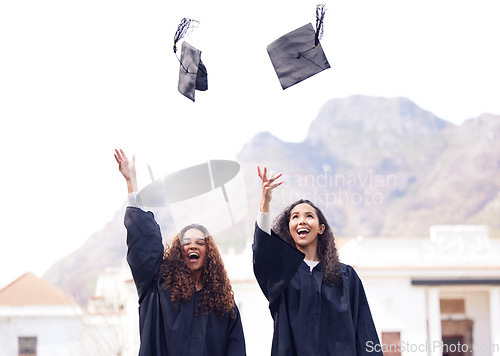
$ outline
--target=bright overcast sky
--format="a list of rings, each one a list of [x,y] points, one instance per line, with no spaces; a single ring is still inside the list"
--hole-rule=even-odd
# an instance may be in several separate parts
[[[3,189],[0,247],[0,288],[29,270],[40,276],[54,263],[78,247],[94,232],[102,228],[114,215],[125,199],[126,188],[113,157],[113,148],[122,147],[129,153],[136,153],[141,176],[145,177],[146,165],[151,164],[157,176],[212,159],[234,159],[244,143],[260,131],[269,131],[285,141],[301,141],[323,103],[330,99],[359,94],[386,97],[405,97],[439,117],[457,124],[486,112],[500,115],[500,2],[496,0],[358,0],[328,1],[322,45],[332,68],[284,91],[280,87],[266,51],[266,45],[282,35],[313,20],[316,2],[305,0],[206,1],[52,0],[21,0],[0,2],[0,101],[2,173],[0,179]],[[178,61],[172,51],[172,40],[178,23],[185,16],[200,21],[200,26],[185,40],[202,51],[202,59],[208,70],[208,92],[197,92],[195,104],[177,92]]]

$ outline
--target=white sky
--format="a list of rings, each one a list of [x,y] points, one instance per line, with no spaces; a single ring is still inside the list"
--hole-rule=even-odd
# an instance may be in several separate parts
[[[206,1],[201,0],[173,1],[88,0],[0,1],[0,143],[2,162],[1,184],[3,188],[0,227],[0,288],[29,270],[40,276],[54,263],[78,247],[112,218],[125,199],[126,188],[113,157],[113,148],[120,147],[136,155],[141,177],[147,177],[146,164],[151,164],[157,176],[212,159],[234,159],[244,143],[260,131],[269,131],[285,141],[301,141],[323,103],[330,99],[359,94],[387,97],[406,97],[440,117],[457,124],[486,112],[500,114],[500,2],[496,0],[362,0],[328,1],[322,45],[332,68],[284,91],[280,87],[266,51],[266,45],[282,35],[313,20],[316,2],[305,0]],[[209,91],[196,93],[195,104],[177,92],[178,61],[172,51],[172,39],[181,17],[197,19],[201,24],[186,40],[202,51],[202,59],[208,69]]]

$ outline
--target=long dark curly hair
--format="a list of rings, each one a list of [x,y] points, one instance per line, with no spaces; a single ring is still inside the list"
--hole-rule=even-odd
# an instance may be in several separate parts
[[[201,279],[203,286],[197,307],[196,314],[201,310],[208,314],[213,311],[217,312],[221,315],[229,314],[234,317],[235,316],[234,305],[234,297],[230,282],[228,277],[221,257],[217,247],[212,237],[204,226],[196,224],[192,224],[183,228],[173,239],[171,246],[166,245],[162,267],[162,276],[163,288],[171,293],[171,301],[174,306],[178,306],[181,303],[189,302],[195,293],[195,284],[192,271],[189,267],[182,253],[182,246],[180,242],[185,232],[191,228],[195,228],[201,231],[204,235],[207,248],[206,260],[201,273]]]
[[[319,225],[323,224],[325,227],[324,233],[318,235],[317,254],[324,270],[324,276],[323,280],[326,284],[331,285],[339,281],[340,281],[341,265],[335,243],[333,232],[328,223],[326,218],[320,209],[310,201],[305,199],[302,199],[295,202],[285,209],[274,221],[272,229],[280,238],[292,246],[297,247],[291,235],[289,225],[291,212],[295,206],[304,203],[308,204],[314,208],[317,214],[319,221]]]

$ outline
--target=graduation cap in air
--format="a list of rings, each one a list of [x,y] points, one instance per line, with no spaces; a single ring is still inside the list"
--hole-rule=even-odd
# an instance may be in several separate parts
[[[181,53],[181,58],[177,57],[180,64],[179,71],[179,77],[178,88],[179,92],[193,101],[195,101],[195,90],[205,91],[208,89],[207,72],[206,68],[201,59],[201,51],[184,41],[182,44]],[[177,44],[182,38],[187,36],[198,25],[199,21],[183,18],[177,28],[174,38],[174,44],[173,49],[177,56]]]
[[[150,174],[152,181],[138,193],[139,202],[143,205],[149,207],[168,207],[171,213],[177,231],[192,223],[198,223],[207,227],[210,232],[214,234],[222,231],[234,225],[247,214],[247,205],[245,188],[240,166],[237,162],[226,160],[210,160],[205,163],[189,167],[167,175],[155,180],[150,167]]]
[[[267,46],[267,51],[280,82],[283,89],[290,87],[326,69],[331,68],[319,41],[323,33],[323,22],[325,11],[325,5],[320,4],[316,8],[316,31],[310,23],[309,23],[279,38]]]

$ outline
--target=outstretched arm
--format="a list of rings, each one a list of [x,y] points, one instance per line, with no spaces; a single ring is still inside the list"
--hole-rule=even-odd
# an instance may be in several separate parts
[[[270,203],[272,199],[272,191],[277,187],[283,183],[283,181],[277,182],[275,181],[282,176],[282,174],[274,175],[271,172],[271,176],[267,179],[267,168],[264,166],[262,171],[260,167],[261,166],[257,166],[258,174],[262,181],[262,194],[260,207],[260,211],[264,213],[270,212]]]
[[[131,160],[129,160],[122,149],[115,149],[115,153],[114,155],[117,162],[119,166],[119,170],[122,174],[126,180],[127,184],[128,192],[129,194],[133,192],[138,192],[138,187],[136,174],[135,159],[135,155],[133,155]]]
[[[129,204],[125,212],[124,224],[127,230],[127,260],[130,266],[139,295],[139,303],[142,303],[147,294],[152,292],[154,287],[155,277],[158,273],[163,258],[164,248],[162,242],[161,231],[159,226],[154,219],[153,213],[144,211],[141,206],[137,204],[135,194],[130,194],[138,192],[138,188],[136,174],[135,155],[129,160],[122,149],[116,149],[114,156],[118,164],[120,173],[123,175],[126,181],[129,195]]]
[[[262,195],[260,209],[254,234],[253,253],[253,265],[256,278],[264,294],[269,301],[271,310],[275,310],[277,302],[284,291],[297,271],[304,258],[304,254],[284,241],[271,230],[270,217],[270,203],[272,199],[272,193],[275,188],[281,185],[283,181],[277,181],[281,176],[281,174],[276,175],[270,174],[270,178],[267,177],[267,169],[258,167],[258,174],[262,181]]]

